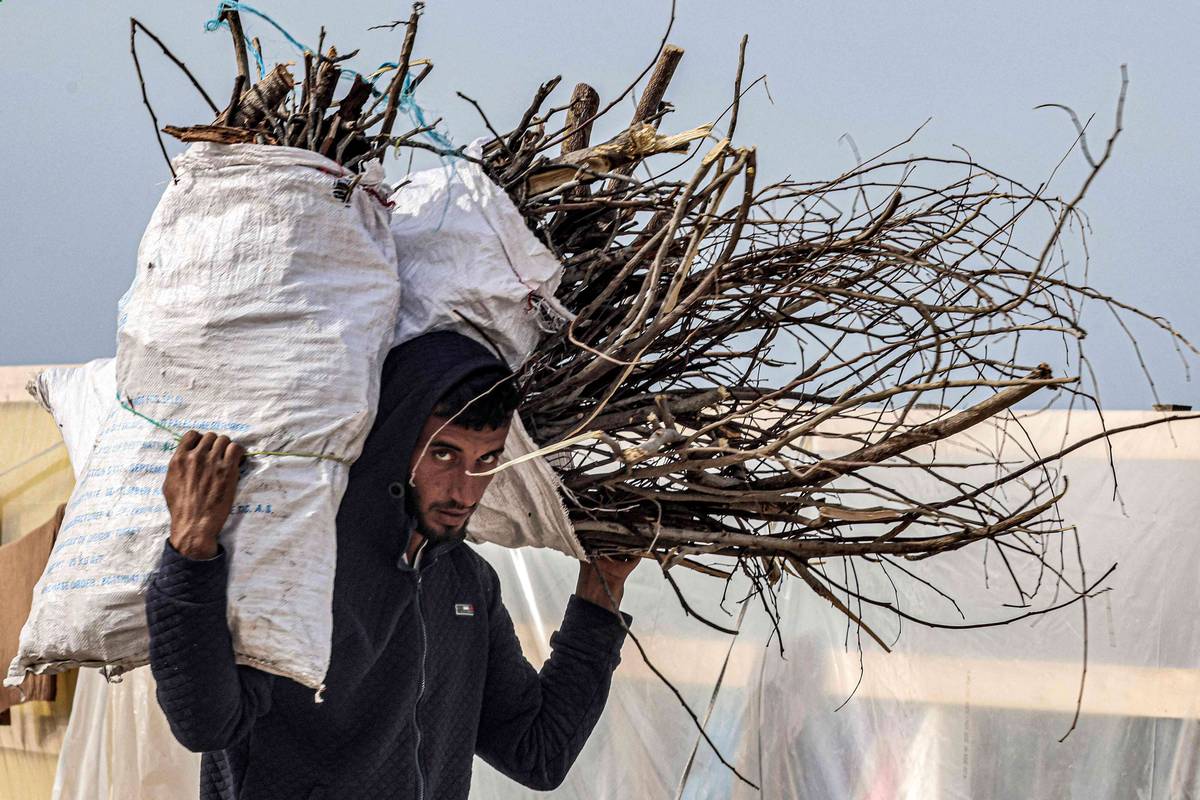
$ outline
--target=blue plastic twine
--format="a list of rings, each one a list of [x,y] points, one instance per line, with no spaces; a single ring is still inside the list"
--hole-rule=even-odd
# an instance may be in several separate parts
[[[214,17],[205,23],[206,30],[212,32],[222,27],[228,27],[228,23],[221,18],[225,10],[245,11],[259,17],[271,25],[283,35],[291,44],[303,52],[312,50],[303,45],[268,15],[252,7],[233,0],[220,0]],[[265,75],[265,67],[260,50],[254,47],[252,41],[243,34],[250,49],[254,54],[259,73],[260,79]]]
[[[228,10],[250,13],[262,19],[273,27],[293,46],[302,53],[314,53],[315,51],[295,38],[282,26],[267,14],[253,7],[235,0],[219,0],[214,17],[205,23],[206,30],[212,32],[229,25],[220,17]],[[406,72],[398,101],[398,109],[407,114],[417,128],[429,127],[424,110],[414,100],[411,73]],[[451,151],[439,155],[442,160],[457,158],[454,143],[446,136],[435,129],[422,133],[426,138],[442,150]],[[254,55],[260,79],[265,75],[265,66],[260,49],[254,47],[253,42],[243,33],[249,49]],[[374,87],[383,68],[399,69],[395,62],[383,62],[375,72],[376,77],[370,80],[373,95],[377,97],[383,92]],[[339,78],[365,77],[353,69],[341,68]]]

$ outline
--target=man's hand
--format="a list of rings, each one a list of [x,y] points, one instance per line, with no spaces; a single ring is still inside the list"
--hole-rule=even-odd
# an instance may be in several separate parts
[[[218,553],[218,536],[230,514],[239,476],[239,467],[245,453],[244,448],[225,437],[210,432],[202,435],[190,430],[182,437],[170,462],[163,486],[163,491],[171,519],[170,543],[180,554],[193,559],[210,559]]]
[[[580,571],[575,594],[582,598],[614,612],[619,609],[625,580],[641,560],[638,556],[631,556],[626,558],[606,557],[594,557],[590,563],[580,562]]]

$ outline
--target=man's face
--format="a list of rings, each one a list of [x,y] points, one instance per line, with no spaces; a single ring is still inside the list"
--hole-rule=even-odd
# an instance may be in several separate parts
[[[509,426],[476,430],[447,422],[446,418],[432,414],[425,423],[415,449],[410,467],[414,485],[410,493],[412,507],[416,514],[418,532],[430,540],[464,538],[468,521],[493,476],[474,476],[467,474],[489,471],[499,464]]]

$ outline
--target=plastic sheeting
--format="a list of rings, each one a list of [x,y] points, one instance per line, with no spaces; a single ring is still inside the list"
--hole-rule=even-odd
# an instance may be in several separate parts
[[[188,752],[176,742],[155,699],[153,678],[149,670],[144,668],[127,672],[120,683],[108,684],[98,670],[80,669],[73,708],[64,739],[53,791],[54,800],[184,800],[198,797],[200,755]]]
[[[1070,454],[1065,471],[1072,487],[1060,508],[1065,519],[1077,525],[1090,580],[1117,561],[1108,592],[1088,603],[1089,665],[1079,725],[1066,740],[1079,690],[1083,627],[1081,605],[1007,626],[973,630],[930,630],[906,623],[890,656],[864,636],[861,660],[856,635],[841,616],[799,581],[785,579],[778,600],[784,656],[761,604],[751,606],[731,650],[729,637],[684,616],[669,586],[645,563],[634,572],[623,603],[650,658],[703,717],[726,656],[730,655],[707,729],[726,757],[762,791],[751,790],[720,765],[674,697],[648,670],[633,644],[627,642],[606,713],[556,798],[823,798],[867,800],[950,798],[1063,798],[1164,800],[1200,796],[1200,623],[1192,612],[1200,552],[1195,523],[1200,516],[1200,424],[1193,422],[1136,431],[1114,440],[1120,496],[1116,501],[1107,450],[1101,442]],[[574,569],[552,553],[486,550],[504,580],[505,597],[533,661],[541,659],[574,579]],[[970,621],[993,620],[1018,614],[1016,593],[994,549],[979,546],[910,565],[956,598]],[[1051,413],[1023,419],[1029,447],[1045,452],[1099,430],[1096,415]],[[737,624],[738,585],[731,588],[722,614],[714,579],[677,569],[673,573],[698,612],[731,628]],[[897,580],[904,610],[951,624],[962,621],[947,600]],[[519,788],[478,761],[473,798],[534,798],[542,795]],[[880,598],[892,595],[884,576],[858,563],[858,578]],[[1108,412],[1109,427],[1151,420],[1153,412]],[[885,613],[870,615],[886,641],[898,629]],[[975,443],[1001,434],[982,427],[969,432]],[[1046,575],[1038,603],[1050,604],[1052,577]],[[1074,557],[1074,536],[1062,539],[1068,567]],[[679,785],[694,747],[697,754],[685,787]],[[831,575],[841,579],[842,564],[828,564]]]
[[[4,800],[39,800],[50,797],[59,752],[73,707],[72,699],[76,673],[72,671],[58,676],[54,701],[30,701],[10,708],[11,724],[0,726],[0,797]]]
[[[1194,524],[1200,513],[1200,439],[1195,422],[1135,432],[1115,441],[1120,500],[1113,500],[1113,481],[1103,443],[1078,450],[1067,459],[1071,490],[1061,507],[1065,518],[1077,524],[1090,579],[1117,561],[1108,592],[1088,603],[1089,660],[1081,719],[1065,742],[1079,688],[1083,641],[1081,605],[1003,627],[964,631],[921,629],[906,623],[890,656],[863,636],[863,654],[845,620],[798,581],[785,580],[777,599],[782,625],[776,638],[762,604],[752,601],[735,640],[685,616],[671,590],[652,565],[642,564],[630,579],[623,604],[649,657],[707,722],[707,729],[725,756],[762,790],[751,790],[718,762],[678,703],[627,642],[605,714],[563,786],[549,795],[524,790],[477,760],[472,798],[830,798],[860,800],[951,798],[1071,798],[1166,800],[1200,795],[1200,624],[1192,613],[1200,550]],[[500,573],[505,600],[529,660],[541,664],[577,576],[575,561],[548,550],[508,550],[489,544],[479,548]],[[922,562],[922,574],[956,597],[969,620],[996,619],[1019,612],[1002,606],[1017,599],[993,551],[985,568],[983,546]],[[741,584],[731,586],[722,613],[718,581],[678,569],[677,579],[697,611],[730,627],[737,626]],[[947,600],[899,582],[906,611],[950,623],[960,620]],[[1032,446],[1048,451],[1066,435],[1067,416],[1050,412],[1022,421]],[[133,741],[158,737],[143,720],[126,719],[103,734]],[[1097,418],[1077,413],[1070,420],[1071,440],[1096,431]],[[1152,419],[1150,412],[1109,412],[1109,426]],[[859,580],[878,592],[884,579],[859,565]],[[871,616],[881,633],[895,635],[897,626],[879,614]],[[1063,538],[1069,565],[1075,539]],[[59,771],[76,768],[65,757]],[[95,736],[83,748],[101,746]]]

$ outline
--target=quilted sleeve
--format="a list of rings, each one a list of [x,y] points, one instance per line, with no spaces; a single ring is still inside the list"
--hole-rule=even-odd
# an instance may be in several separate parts
[[[224,750],[245,737],[256,719],[269,710],[271,675],[236,664],[226,614],[226,586],[228,578],[228,558],[223,548],[210,560],[192,560],[183,556],[167,541],[147,594],[146,607],[150,638],[150,665],[157,684],[157,699],[178,742],[195,753]]]
[[[620,660],[620,650],[626,634],[615,614],[575,595],[569,599],[561,627],[550,638],[552,654],[538,673],[524,658],[510,617],[501,600],[498,578],[492,570],[493,588],[489,602],[490,638],[482,713],[475,751],[497,770],[529,788],[549,791],[562,783],[600,716],[608,696],[612,674]],[[627,626],[633,619],[622,612]]]

